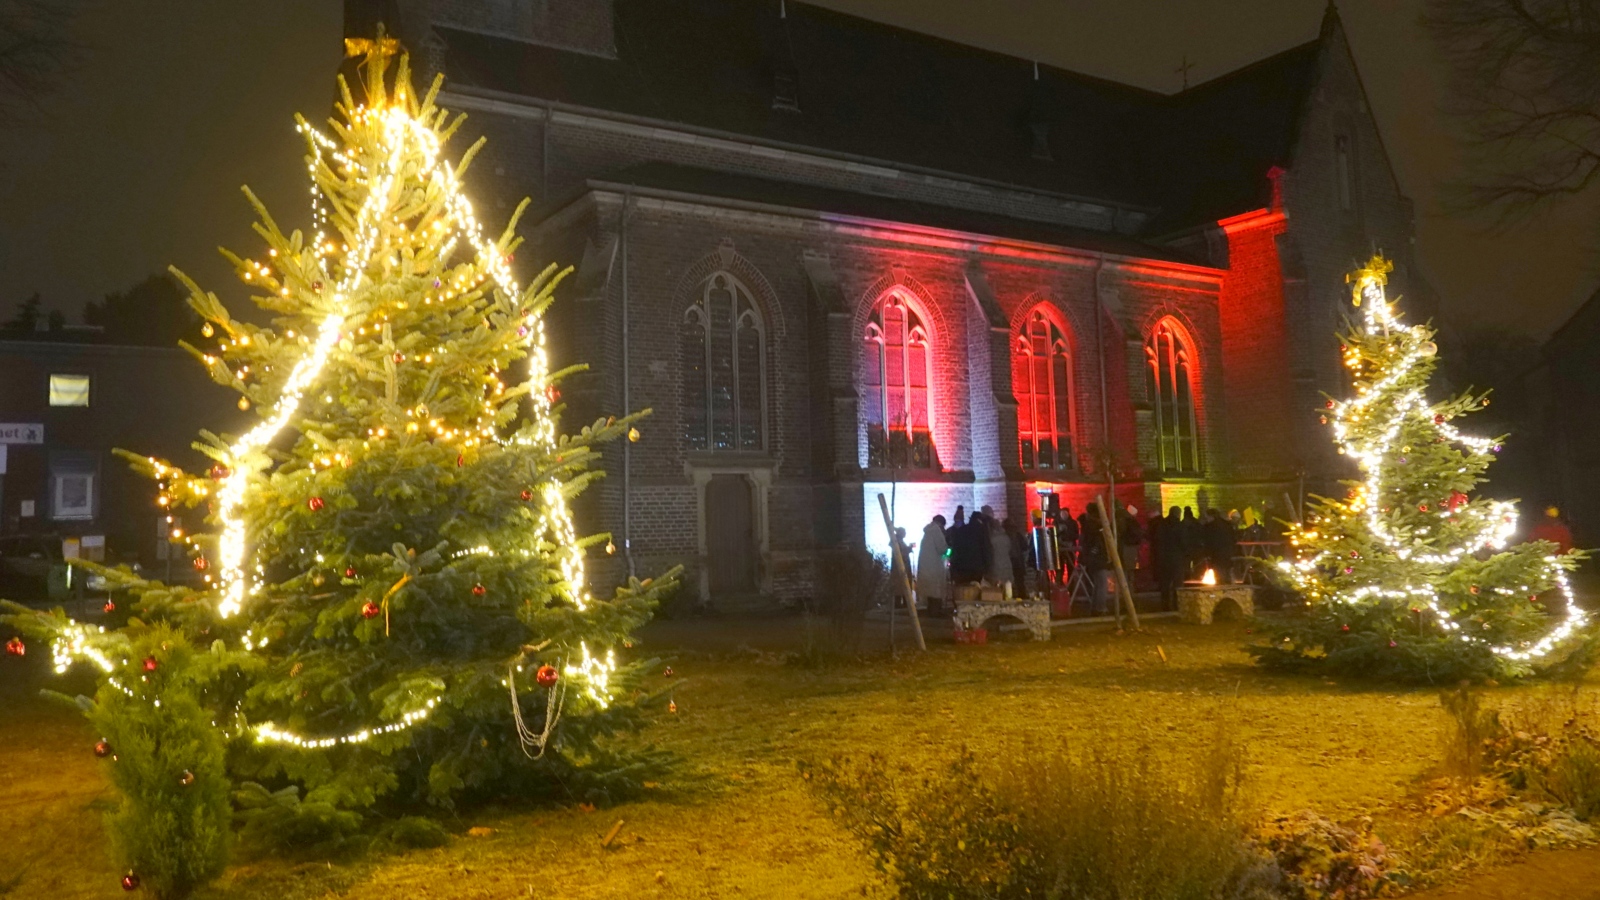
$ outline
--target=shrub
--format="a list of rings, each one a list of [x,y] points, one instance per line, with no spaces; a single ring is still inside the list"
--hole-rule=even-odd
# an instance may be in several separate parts
[[[827,550],[818,555],[817,595],[807,607],[802,648],[797,661],[806,666],[819,667],[858,656],[861,652],[866,613],[878,602],[892,595],[889,569],[884,562],[863,548]]]
[[[1483,772],[1485,746],[1502,731],[1497,712],[1483,709],[1480,692],[1463,683],[1458,689],[1440,693],[1440,706],[1449,716],[1444,741],[1444,764],[1445,774],[1461,779],[1474,779]]]
[[[121,797],[115,810],[108,814],[106,823],[115,857],[154,896],[163,900],[180,900],[220,874],[226,865],[231,843],[229,795],[224,736],[199,701],[215,670],[207,653],[196,651],[176,632],[159,628],[144,630],[133,638],[129,658],[102,683],[92,703],[84,702],[88,718],[108,745],[108,775]]]
[[[1247,840],[1240,808],[1237,747],[1223,739],[1197,757],[1173,763],[1142,748],[1134,753],[1056,751],[1001,753],[983,764],[968,750],[942,768],[920,778],[897,774],[882,756],[859,762],[840,760],[804,769],[804,774],[843,825],[865,843],[877,866],[906,897],[953,898],[1071,897],[1086,900],[1179,900],[1267,896],[1276,879],[1274,865]]]
[[[1308,810],[1271,820],[1259,830],[1258,839],[1275,858],[1283,876],[1283,895],[1292,900],[1319,900],[1323,898],[1358,900],[1380,896],[1390,883],[1388,849],[1373,833],[1370,819],[1362,819],[1350,825],[1341,825]]]
[[[1592,710],[1580,709],[1576,695],[1561,697],[1551,694],[1501,711],[1498,730],[1484,742],[1487,765],[1514,789],[1567,808],[1581,820],[1600,818],[1600,735]]]

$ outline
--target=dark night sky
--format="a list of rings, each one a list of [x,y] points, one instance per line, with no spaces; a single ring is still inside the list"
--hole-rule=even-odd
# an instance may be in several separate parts
[[[286,226],[304,223],[306,182],[292,116],[296,110],[318,119],[328,109],[338,57],[341,4],[335,0],[91,0],[78,26],[89,52],[38,123],[0,132],[0,317],[35,290],[74,317],[83,304],[175,262],[227,299],[242,297],[213,250],[219,243],[249,252],[257,247],[238,185],[251,184]],[[1441,115],[1442,70],[1418,21],[1421,0],[1342,0],[1341,12],[1400,182],[1418,204],[1419,261],[1437,288],[1452,320],[1545,332],[1559,324],[1600,281],[1591,214],[1581,202],[1544,211],[1531,223],[1501,236],[1483,234],[1481,223],[1445,215],[1440,209],[1441,187],[1460,170],[1452,122]],[[1325,0],[825,0],[822,5],[1072,69],[1165,91],[1178,88],[1177,66],[1185,54],[1195,65],[1190,78],[1201,81],[1315,36]]]

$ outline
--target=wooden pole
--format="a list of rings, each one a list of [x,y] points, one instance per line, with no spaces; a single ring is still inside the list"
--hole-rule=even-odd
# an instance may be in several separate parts
[[[1108,523],[1109,514],[1103,497],[1096,497],[1093,501],[1099,509],[1100,524],[1104,541],[1106,542],[1108,555],[1113,563],[1118,580],[1119,592],[1125,603],[1134,630],[1141,631],[1142,627],[1135,607],[1131,589],[1122,564],[1115,534]]]
[[[916,599],[909,574],[909,568],[902,552],[901,545],[895,534],[895,528],[887,500],[883,494],[879,492],[878,497],[887,533],[890,539],[892,559],[899,571],[907,602],[909,615],[918,648],[923,651],[927,649],[920,625],[920,621],[916,606]]]

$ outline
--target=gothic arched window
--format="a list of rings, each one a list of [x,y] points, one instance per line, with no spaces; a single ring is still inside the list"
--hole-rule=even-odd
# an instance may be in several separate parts
[[[1047,471],[1066,471],[1076,468],[1072,406],[1072,374],[1070,349],[1064,328],[1040,307],[1030,314],[1024,324],[1013,359],[1013,388],[1018,404],[1018,428],[1021,460],[1023,468]]]
[[[728,272],[713,273],[703,284],[700,298],[687,309],[682,324],[682,413],[685,443],[688,450],[757,452],[766,449],[765,325],[747,287]]]
[[[931,371],[931,335],[921,314],[898,292],[890,292],[878,301],[871,313],[864,334],[862,378],[865,420],[867,425],[869,466],[939,468],[932,437]]]
[[[1161,470],[1171,472],[1198,473],[1200,468],[1193,380],[1194,376],[1193,348],[1180,326],[1170,317],[1158,322],[1145,343],[1149,383],[1149,397],[1155,416],[1157,463]]]

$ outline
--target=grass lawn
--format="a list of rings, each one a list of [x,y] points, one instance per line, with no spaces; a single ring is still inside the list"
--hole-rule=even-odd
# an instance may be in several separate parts
[[[1251,792],[1263,811],[1286,812],[1309,807],[1337,820],[1402,799],[1440,757],[1445,719],[1434,691],[1371,690],[1261,673],[1240,648],[1251,638],[1240,624],[1196,627],[1163,621],[1149,623],[1145,634],[1116,636],[1100,625],[1065,628],[1048,644],[1001,642],[977,648],[935,642],[929,652],[810,671],[757,651],[685,650],[675,658],[677,714],[664,717],[641,737],[679,753],[684,764],[654,798],[613,809],[477,810],[449,824],[461,834],[445,848],[331,864],[324,861],[242,860],[207,897],[285,900],[329,896],[360,898],[860,897],[886,895],[866,856],[812,799],[795,770],[795,760],[881,752],[892,765],[916,769],[949,757],[964,744],[986,753],[1049,753],[1064,740],[1128,752],[1181,753],[1194,741],[1208,739],[1218,716],[1231,714],[1246,745]],[[73,713],[10,694],[0,731],[0,897],[107,898],[123,896],[100,837],[99,812],[111,798],[90,749],[94,737]],[[730,633],[730,623],[663,623],[645,649],[665,653],[698,628]],[[781,642],[800,628],[798,619],[761,623],[755,641]],[[599,840],[618,819],[626,820],[615,846],[602,850]],[[487,835],[468,836],[467,828],[492,829]]]

